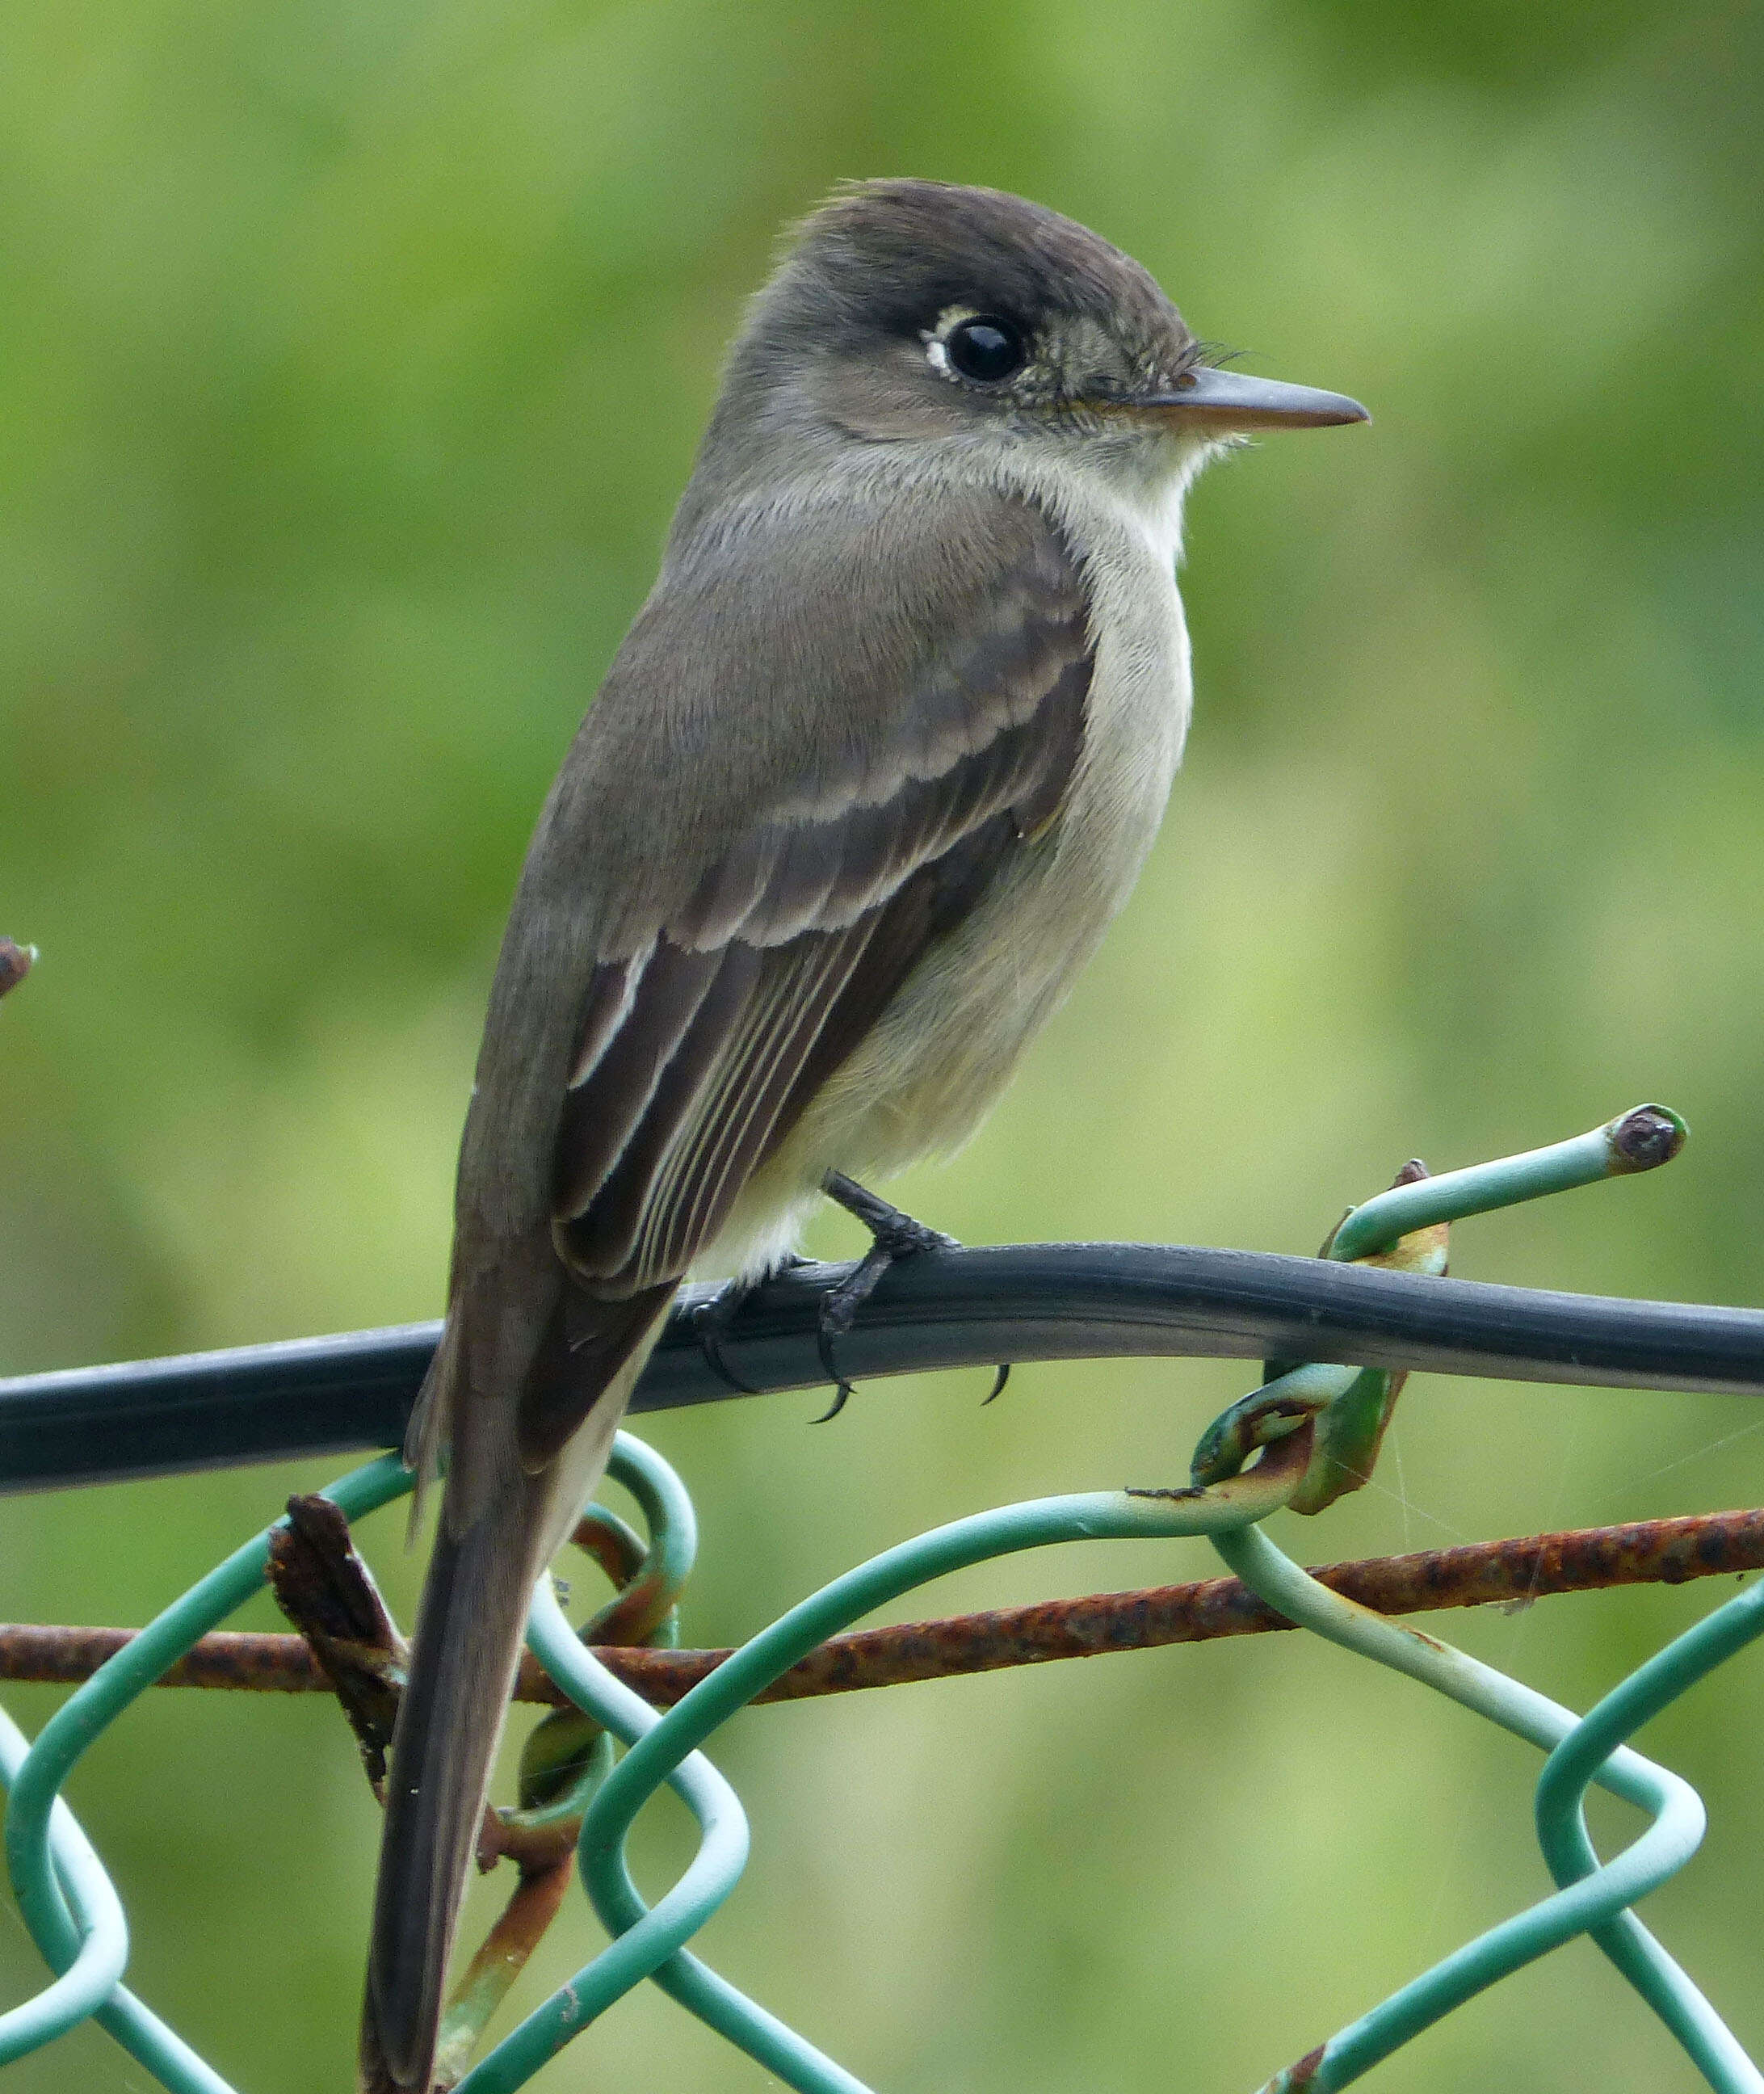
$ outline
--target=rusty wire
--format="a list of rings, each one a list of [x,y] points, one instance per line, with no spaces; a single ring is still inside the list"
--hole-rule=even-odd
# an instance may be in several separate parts
[[[1121,1592],[1102,1593],[862,1631],[834,1638],[778,1680],[761,1700],[783,1701],[991,1670],[1017,1666],[1286,1629],[1290,1625],[1231,1577]],[[1312,1574],[1333,1591],[1392,1617],[1466,1606],[1523,1604],[1545,1597],[1648,1583],[1674,1584],[1764,1568],[1764,1507],[1554,1532],[1321,1566]],[[205,1637],[158,1683],[161,1685],[276,1692],[328,1691],[330,1686],[303,1639],[292,1634],[218,1632]],[[132,1639],[134,1631],[116,1628],[0,1624],[0,1679],[68,1685],[84,1680]],[[728,1651],[596,1646],[596,1654],[614,1675],[658,1708],[671,1705],[727,1657]],[[524,1662],[516,1696],[525,1701],[555,1705],[562,1698],[530,1657]]]

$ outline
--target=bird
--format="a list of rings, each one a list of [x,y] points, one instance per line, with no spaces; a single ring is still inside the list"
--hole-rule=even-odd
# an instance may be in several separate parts
[[[445,1482],[390,1760],[361,2035],[360,2094],[429,2094],[447,1963],[534,1587],[604,1471],[618,1421],[683,1277],[730,1274],[729,1301],[791,1259],[804,1221],[829,1192],[872,1222],[880,1266],[940,1237],[865,1192],[861,1181],[965,1141],[1129,893],[1159,826],[1189,723],[1190,649],[1176,582],[1185,493],[1207,459],[1255,431],[1367,420],[1354,400],[1225,368],[1142,265],[1073,219],[1000,190],[895,177],[843,185],[801,223],[746,314],[649,593],[593,699],[539,817],[501,947],[461,1149],[445,1323],[404,1448],[422,1483]]]

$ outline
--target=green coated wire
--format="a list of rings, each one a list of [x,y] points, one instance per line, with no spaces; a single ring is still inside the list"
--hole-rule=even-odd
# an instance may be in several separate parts
[[[128,1960],[128,1935],[125,1914],[113,1884],[67,1804],[57,1796],[52,1805],[46,1830],[55,1879],[71,1913],[79,1940],[76,1954],[50,1986],[0,2017],[0,2066],[4,2066],[57,2038],[93,2014],[115,1992]],[[29,1742],[8,1716],[0,1711],[0,1777],[10,1792],[29,1750]]]
[[[101,1967],[82,1954],[93,1932],[89,1883],[76,1881],[80,1897],[71,1905],[57,1870],[54,1838],[59,1789],[80,1756],[96,1737],[193,1645],[260,1588],[267,1577],[269,1529],[240,1548],[115,1654],[50,1718],[11,1777],[6,1819],[6,1857],[22,1914],[41,1954],[59,1975]],[[119,1982],[123,1964],[118,1960],[102,1992],[93,1992],[90,1979],[24,2027],[29,2037],[12,2055],[39,2047],[90,2015],[174,2094],[233,2094],[229,2084]],[[410,1490],[413,1479],[396,1456],[388,1455],[350,1474],[324,1492],[349,1518],[359,1517]],[[38,2009],[56,1992],[53,1986],[14,2013]]]
[[[644,1585],[655,1588],[667,1614],[687,1583],[697,1558],[698,1534],[696,1510],[687,1488],[674,1469],[642,1440],[626,1432],[617,1433],[608,1468],[609,1475],[636,1498],[650,1537],[638,1578]],[[629,1588],[616,1594],[578,1634],[582,1643],[600,1640],[596,1631],[629,1602]]]
[[[642,1441],[618,1432],[609,1458],[608,1475],[636,1497],[648,1530],[647,1541],[605,1507],[590,1504],[582,1518],[613,1537],[622,1566],[613,1597],[576,1633],[583,1644],[643,1642],[651,1647],[674,1648],[678,1641],[678,1601],[696,1563],[698,1543],[696,1510],[678,1475]],[[530,1827],[577,1819],[611,1763],[605,1726],[574,1707],[555,1710],[530,1732],[521,1753],[520,1809],[513,1822]]]
[[[672,1894],[686,1921],[682,1940],[700,1927],[728,1896],[744,1867],[749,1843],[746,1816],[732,1788],[702,1754],[693,1753],[671,1773],[668,1780],[700,1821],[700,1850]],[[629,1745],[662,1719],[647,1702],[611,1675],[584,1646],[606,1609],[581,1631],[573,1631],[562,1613],[553,1579],[540,1581],[528,1625],[528,1642],[550,1675],[596,1723]],[[622,1431],[616,1438],[609,1472],[638,1498],[651,1534],[645,1576],[653,1570],[669,1592],[677,1592],[692,1564],[696,1523],[689,1498],[672,1467],[644,1443]],[[682,1951],[654,1975],[671,1995],[718,2028],[728,2019],[758,2035],[773,2055],[819,2068],[823,2084],[846,2094],[865,2094],[859,2083],[697,1959]],[[457,2094],[511,2094],[555,2049],[554,2029],[540,2018],[532,2017],[461,2080]],[[574,2026],[652,1975],[643,1966],[641,1942],[596,1960],[590,1992],[578,1979],[557,1996]]]
[[[1677,1153],[1688,1132],[1683,1118],[1669,1108],[1651,1104],[1639,1106],[1587,1133],[1558,1143],[1391,1188],[1350,1210],[1332,1238],[1325,1254],[1333,1262],[1349,1262],[1389,1250],[1401,1236],[1424,1227],[1458,1220],[1657,1166]]]
[[[1601,1866],[1586,1829],[1583,1804],[1584,1791],[1616,1744],[1764,1632],[1764,1583],[1744,1591],[1672,1641],[1603,1698],[1553,1751],[1540,1776],[1534,1805],[1540,1844],[1555,1881],[1563,1887],[1589,1878]],[[1656,1988],[1673,2003],[1674,2013],[1662,2015],[1711,2085],[1721,2090],[1764,2087],[1758,2072],[1689,1979],[1631,1912],[1623,1911],[1591,1932],[1596,1942],[1636,1988],[1653,2001]]]
[[[1211,1485],[1237,1473],[1255,1449],[1287,1436],[1346,1395],[1362,1379],[1363,1369],[1315,1362],[1291,1366],[1229,1406],[1210,1423],[1198,1442],[1191,1462],[1191,1479],[1197,1485]]]
[[[1267,1517],[1296,1488],[1303,1466],[1275,1458],[1211,1490],[1164,1494],[1086,1493],[1012,1505],[959,1520],[895,1546],[804,1600],[733,1655],[658,1719],[633,1696],[616,1711],[620,1723],[643,1733],[600,1789],[584,1820],[579,1848],[585,1884],[614,1942],[528,2018],[461,2083],[457,2094],[507,2094],[635,1984],[653,1976],[679,2001],[801,2094],[865,2094],[860,2083],[680,1950],[733,1890],[746,1855],[746,1826],[706,1762],[686,1776],[691,1757],[713,1731],[811,1649],[881,1605],[952,1570],[1016,1550],[1085,1540],[1192,1537]],[[686,1873],[651,1909],[638,1894],[624,1861],[624,1842],[635,1816],[659,1787],[673,1781],[700,1816],[704,1840]],[[613,1706],[594,1686],[595,1714]],[[539,1619],[548,1621],[548,1598],[541,1594]]]
[[[649,1976],[720,2033],[740,2027],[749,2055],[760,2055],[793,2085],[809,2070],[819,2070],[816,2084],[847,2094],[868,2094],[859,2082],[683,1948],[652,1970],[648,1940],[626,1935],[482,2059],[459,2083],[454,2094],[511,2094],[585,2023]],[[669,1783],[693,1811],[700,1827],[700,1848],[669,1895],[682,1942],[698,1930],[723,1903],[742,1874],[748,1852],[748,1827],[739,1800],[724,1777],[700,1753],[691,1753],[668,1776]],[[631,1744],[662,1719],[647,1702],[608,1673],[573,1632],[547,1583],[538,1588],[528,1633],[529,1643],[555,1681],[611,1733]]]
[[[1436,1639],[1360,1608],[1312,1579],[1256,1529],[1215,1535],[1213,1547],[1244,1583],[1286,1618],[1347,1649],[1408,1675],[1531,1743],[1568,1754],[1558,1781],[1571,1814],[1588,1779],[1650,1813],[1654,1821],[1632,1844],[1602,1867],[1588,1847],[1590,1869],[1571,1868],[1567,1887],[1460,1948],[1330,2040],[1319,2051],[1269,2082],[1263,2094],[1333,2094],[1482,1990],[1582,1932],[1600,1933],[1620,1913],[1680,1869],[1699,1846],[1705,1822],[1701,1803],[1688,1784],[1618,1742],[1671,1694],[1632,1701],[1593,1731],[1590,1747],[1576,1743],[1584,1721],[1540,1694]],[[1619,1965],[1721,2094],[1764,2094],[1762,2076],[1689,1979],[1627,1914],[1631,1933],[1648,1940],[1653,1957]],[[1731,1649],[1719,1631],[1705,1639],[1705,1671]],[[1683,1685],[1701,1674],[1678,1668]]]

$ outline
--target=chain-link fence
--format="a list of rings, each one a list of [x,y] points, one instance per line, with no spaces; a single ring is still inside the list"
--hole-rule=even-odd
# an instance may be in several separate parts
[[[1260,1530],[1273,1510],[1317,1511],[1367,1480],[1406,1371],[1415,1366],[1550,1381],[1764,1394],[1764,1314],[1465,1284],[1444,1277],[1448,1224],[1476,1213],[1667,1162],[1683,1140],[1675,1114],[1645,1106],[1571,1142],[1435,1178],[1410,1166],[1391,1190],[1351,1210],[1315,1260],[1146,1245],[1026,1246],[925,1255],[890,1275],[847,1345],[850,1370],[863,1375],[1011,1359],[1196,1354],[1263,1358],[1264,1380],[1207,1428],[1184,1484],[1051,1497],[977,1513],[888,1549],[805,1599],[734,1653],[678,1650],[677,1603],[696,1553],[692,1505],[677,1475],[639,1439],[622,1434],[611,1471],[640,1505],[648,1533],[591,1507],[575,1536],[612,1577],[615,1597],[578,1631],[547,1580],[536,1591],[521,1693],[555,1705],[526,1743],[518,1805],[487,1814],[479,1858],[513,1863],[513,1892],[456,1988],[444,2023],[440,2083],[480,2094],[514,2088],[646,1979],[804,2094],[860,2094],[860,2082],[704,1964],[687,1945],[735,1887],[748,1850],[742,1805],[701,1749],[748,1703],[1291,1625],[1402,1674],[1541,1749],[1535,1830],[1557,1891],[1457,1949],[1267,2083],[1271,2089],[1341,2087],[1484,1988],[1580,1935],[1590,1935],[1715,2088],[1764,2090],[1764,2076],[1632,1909],[1696,1851],[1704,1819],[1695,1792],[1623,1740],[1764,1630],[1764,1585],[1747,1587],[1651,1658],[1583,1717],[1392,1617],[1410,1611],[1764,1565],[1764,1513],[1704,1516],[1303,1571]],[[405,1495],[410,1476],[384,1454],[254,1536],[138,1635],[29,1626],[0,1630],[0,1674],[84,1682],[29,1745],[9,1723],[0,1738],[7,1786],[7,1858],[21,1911],[54,1980],[0,2018],[0,2064],[97,2019],[166,2087],[228,2094],[227,2083],[124,1985],[128,1922],[107,1874],[59,1793],[83,1752],[154,1683],[334,1690],[379,1780],[402,1676],[404,1644],[352,1544],[348,1524]],[[0,1488],[44,1487],[305,1452],[395,1444],[437,1332],[426,1327],[0,1382]],[[861,1617],[960,1566],[1049,1544],[1129,1537],[1206,1538],[1234,1578],[852,1635]],[[805,1267],[761,1291],[710,1358],[695,1336],[690,1301],[677,1314],[637,1397],[638,1411],[817,1382],[814,1310],[833,1269]],[[483,2048],[489,2021],[579,1874],[611,1943],[494,2047]],[[683,1798],[700,1827],[696,1857],[653,1907],[639,1896],[624,1858],[632,1822],[664,1784]],[[1607,1862],[1590,1844],[1582,1805],[1594,1784],[1645,1810],[1648,1828]],[[219,1626],[269,1580],[300,1636],[228,1636]]]

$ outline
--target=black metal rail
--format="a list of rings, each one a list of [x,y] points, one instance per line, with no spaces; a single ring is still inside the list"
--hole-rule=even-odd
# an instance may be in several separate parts
[[[1086,1244],[1003,1246],[922,1254],[891,1270],[841,1347],[841,1362],[856,1379],[998,1362],[1155,1356],[1304,1359],[1557,1383],[1764,1396],[1764,1310],[1621,1299],[1423,1277],[1314,1258],[1181,1246]],[[434,1323],[0,1380],[0,1491],[50,1488],[397,1445],[440,1332]],[[733,1371],[761,1392],[824,1384],[815,1339],[820,1293],[848,1267],[806,1266],[779,1277],[746,1305],[724,1348]],[[739,1393],[709,1364],[687,1318],[703,1290],[687,1290],[640,1383],[633,1407],[639,1413],[725,1399]]]

